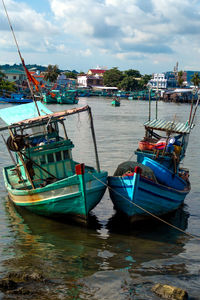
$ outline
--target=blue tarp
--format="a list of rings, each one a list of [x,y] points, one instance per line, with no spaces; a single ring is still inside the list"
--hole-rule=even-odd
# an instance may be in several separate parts
[[[13,106],[6,108],[0,110],[0,118],[2,119],[9,125],[19,122],[23,120],[29,119],[31,118],[38,117],[38,114],[36,106],[34,102],[31,103],[18,105],[17,106]],[[41,117],[43,115],[50,114],[53,112],[48,109],[41,102],[37,101],[37,105],[39,109]]]

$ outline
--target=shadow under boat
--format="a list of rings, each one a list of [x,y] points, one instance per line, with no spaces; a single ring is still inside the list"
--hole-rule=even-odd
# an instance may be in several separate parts
[[[188,219],[190,215],[187,211],[187,205],[183,203],[177,210],[164,215],[160,217],[164,222],[155,218],[150,216],[143,220],[139,219],[133,223],[129,221],[126,215],[121,212],[116,212],[109,220],[107,224],[107,228],[110,233],[131,234],[146,234],[150,237],[153,233],[154,239],[157,235],[163,239],[166,235],[166,233],[170,233],[172,239],[173,235],[175,237],[184,233],[173,227],[174,226],[184,231],[188,228]]]

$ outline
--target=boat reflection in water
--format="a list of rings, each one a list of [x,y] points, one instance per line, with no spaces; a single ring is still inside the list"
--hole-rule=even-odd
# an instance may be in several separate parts
[[[127,220],[127,216],[122,213],[117,212],[108,220],[107,227],[110,233],[118,233],[127,234],[138,235],[138,234],[153,240],[160,239],[158,240],[163,241],[176,242],[179,237],[184,235],[184,233],[178,230],[179,229],[183,231],[187,230],[189,214],[186,210],[187,205],[183,205],[175,211],[171,213],[167,214],[161,217],[164,222],[157,219],[153,217],[150,217],[146,220],[140,220],[132,224]],[[173,226],[177,227],[178,229],[175,229]],[[165,222],[169,224],[163,223]]]
[[[166,265],[166,260],[170,261],[170,265],[172,274],[176,274],[177,270],[182,274],[186,274],[186,267],[184,262],[176,261],[177,255],[183,252],[187,237],[173,229],[168,228],[167,225],[158,224],[151,227],[147,227],[145,231],[140,227],[136,229],[128,229],[124,226],[122,229],[123,221],[115,215],[109,220],[107,225],[101,226],[94,215],[91,219],[90,227],[74,226],[65,223],[60,220],[54,220],[37,215],[23,208],[15,207],[10,201],[6,201],[6,210],[13,236],[13,240],[9,246],[13,251],[12,256],[4,262],[5,273],[8,277],[10,273],[15,274],[23,273],[27,279],[28,274],[40,274],[42,280],[33,280],[30,282],[21,283],[20,287],[28,289],[36,298],[35,290],[41,297],[46,294],[50,300],[60,296],[85,298],[88,294],[92,297],[103,298],[105,291],[110,299],[117,293],[125,293],[122,286],[126,276],[133,283],[132,276],[137,279],[137,283],[140,283],[140,293],[148,293],[145,289],[151,290],[149,287],[143,284],[144,278],[144,274],[148,271],[150,263],[151,273],[153,268],[154,275],[162,276],[168,272]],[[187,222],[188,214],[183,209],[179,209],[169,222],[183,229],[187,229]],[[152,286],[153,283],[151,277],[148,280]],[[110,281],[114,282],[110,288]],[[11,290],[8,295],[13,295]],[[159,265],[156,265],[156,261],[159,261]]]

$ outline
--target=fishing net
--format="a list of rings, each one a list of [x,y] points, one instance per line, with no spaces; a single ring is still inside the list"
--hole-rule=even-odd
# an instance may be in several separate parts
[[[133,161],[127,161],[118,165],[118,166],[115,172],[114,171],[114,176],[122,176],[129,172],[134,172],[136,166],[140,167],[142,171],[142,176],[152,180],[152,181],[156,182],[156,178],[152,169],[151,168],[144,165],[140,163]]]

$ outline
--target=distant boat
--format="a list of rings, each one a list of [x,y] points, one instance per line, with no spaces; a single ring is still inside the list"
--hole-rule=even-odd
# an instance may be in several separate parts
[[[118,98],[114,98],[112,102],[111,103],[112,107],[113,106],[119,107],[120,105],[120,99]]]
[[[49,103],[66,104],[76,104],[78,103],[78,99],[76,90],[68,90],[61,92],[63,91],[57,90],[52,90],[42,94],[43,98],[43,100],[45,103]]]
[[[15,107],[11,107],[0,110],[0,117],[9,125],[0,129],[0,131],[8,130],[10,135],[6,143],[6,146],[10,154],[12,161],[12,165],[5,167],[3,170],[5,185],[8,191],[9,197],[16,206],[24,207],[33,212],[38,214],[52,217],[62,215],[76,219],[86,221],[89,213],[99,202],[103,196],[106,188],[107,172],[100,170],[97,152],[91,112],[90,106],[53,113],[46,108],[42,103],[36,101],[40,116],[38,115],[35,103],[26,104]],[[74,146],[72,142],[68,137],[63,121],[66,116],[82,112],[88,111],[90,115],[92,134],[93,138],[97,164],[97,169],[74,161],[71,153]],[[60,136],[59,129],[60,124],[63,126],[64,137]],[[12,153],[15,152],[15,159]]]
[[[78,94],[76,90],[66,90],[60,93],[60,97],[57,98],[57,103],[62,104],[77,104],[79,100],[78,98]]]
[[[31,98],[24,98],[26,97],[22,94],[14,93],[12,93],[10,97],[6,97],[4,96],[0,97],[0,104],[1,102],[6,103],[21,104],[23,104],[33,102],[33,99]]]

